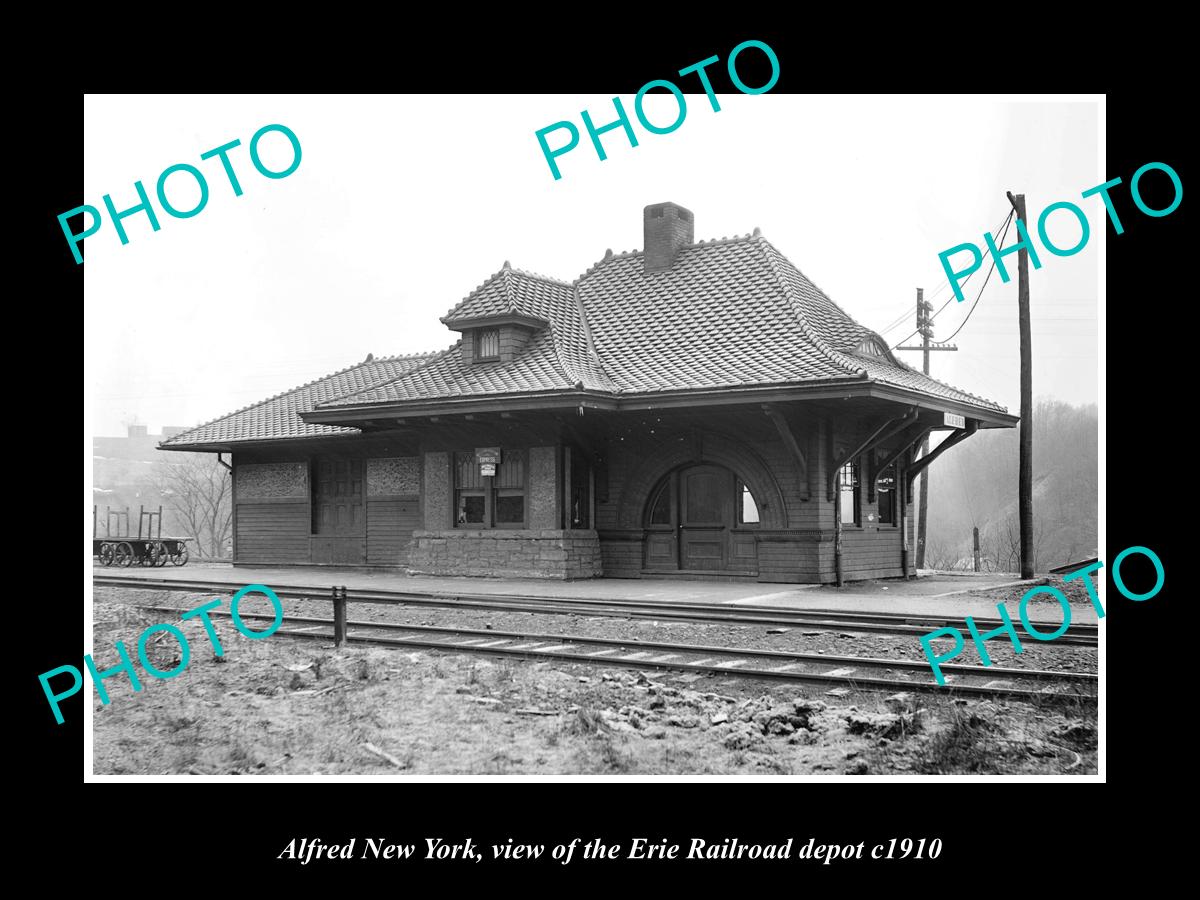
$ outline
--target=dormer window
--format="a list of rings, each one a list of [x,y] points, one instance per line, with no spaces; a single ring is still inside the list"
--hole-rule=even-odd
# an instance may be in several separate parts
[[[475,361],[486,361],[499,359],[500,353],[499,328],[489,328],[476,331],[475,350]]]

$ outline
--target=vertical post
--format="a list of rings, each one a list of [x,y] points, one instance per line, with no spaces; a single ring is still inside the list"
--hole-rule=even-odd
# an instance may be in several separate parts
[[[573,528],[572,515],[573,495],[572,472],[572,447],[570,443],[563,442],[562,447],[562,466],[563,502],[562,529],[569,529]]]
[[[915,566],[918,571],[925,566],[925,556],[927,524],[929,469],[927,465],[920,475],[919,503],[918,508],[916,559]],[[918,325],[922,336],[923,360],[923,373],[928,376],[930,372],[930,330],[924,307],[923,289],[917,288]],[[929,439],[927,435],[921,443],[921,454],[922,458],[929,454]]]
[[[595,514],[596,500],[596,476],[595,478],[596,462],[594,456],[588,470],[589,484],[589,499],[588,520],[589,528],[594,529],[597,527]]]
[[[840,471],[834,470],[827,474],[831,488],[827,493],[827,499],[833,501],[834,519],[834,557],[836,584],[840,589],[843,585],[842,544],[842,520],[840,506],[841,487],[840,480]],[[837,460],[834,433],[832,421],[827,419],[825,424],[828,465],[833,468]]]
[[[140,540],[142,536],[142,526],[144,515],[144,505],[139,505],[139,525],[137,538]]]
[[[1020,561],[1022,578],[1030,578],[1034,575],[1033,540],[1032,440],[1033,436],[1032,409],[1032,366],[1028,253],[1023,243],[1018,255],[1018,299],[1021,367],[1020,373],[1019,494]],[[1026,222],[1026,203],[1024,194],[1013,195],[1010,191],[1008,197],[1021,224]]]
[[[334,632],[335,646],[340,647],[346,642],[347,622],[347,590],[345,586],[332,586],[332,596],[334,612]]]
[[[973,549],[974,571],[977,573],[981,571],[981,562],[980,541],[979,530],[976,525],[973,529]]]
[[[893,495],[901,531],[901,540],[902,574],[905,579],[909,579],[908,554],[909,547],[908,534],[907,512],[903,487],[904,481],[905,467],[901,467],[901,462],[899,458],[894,465],[894,478]]]
[[[835,496],[834,505],[835,527],[835,544],[834,548],[836,584],[839,589],[844,585],[843,573],[842,552],[842,521],[840,495],[841,496],[840,474],[835,474]]]
[[[162,505],[160,504],[157,514],[157,519],[158,523],[156,539],[161,539],[162,523]]]

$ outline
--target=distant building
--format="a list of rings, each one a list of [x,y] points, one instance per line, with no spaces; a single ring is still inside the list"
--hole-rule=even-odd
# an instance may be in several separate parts
[[[96,507],[99,535],[106,535],[107,511],[128,512],[131,531],[136,534],[139,508],[157,512],[160,506],[164,507],[164,534],[179,533],[179,526],[173,522],[169,504],[160,491],[159,471],[171,460],[157,451],[160,442],[187,431],[183,426],[163,427],[161,436],[149,434],[146,425],[129,425],[125,437],[93,437],[93,502]],[[113,518],[114,534],[119,520]]]
[[[644,250],[606,256],[571,283],[504,266],[440,320],[461,337],[447,351],[372,359],[164,440],[162,449],[230,453],[234,467],[235,559],[239,563],[357,564],[404,567],[423,573],[563,577],[674,575],[751,578],[766,582],[817,582],[899,575],[911,569],[913,449],[931,429],[1010,428],[1017,420],[997,404],[922,375],[894,358],[883,338],[855,322],[759,234],[695,243],[692,212],[670,202],[644,208]]]

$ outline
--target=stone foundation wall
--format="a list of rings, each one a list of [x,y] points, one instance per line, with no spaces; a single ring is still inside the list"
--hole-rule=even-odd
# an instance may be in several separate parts
[[[413,574],[444,575],[493,576],[576,579],[598,577],[603,575],[599,540],[596,531],[476,529],[414,531],[408,567]]]

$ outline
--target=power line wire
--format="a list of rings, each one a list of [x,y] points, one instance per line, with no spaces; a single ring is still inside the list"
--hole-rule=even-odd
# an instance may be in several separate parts
[[[951,340],[959,333],[969,320],[972,314],[980,301],[983,291],[986,286],[995,267],[996,258],[993,253],[992,263],[982,286],[966,316],[952,335],[947,338],[943,339],[943,343]],[[1012,218],[1015,212],[1009,214],[1009,220],[1005,226],[1003,235],[1001,235],[999,243],[999,248],[1003,248],[1004,243]]]
[[[912,313],[911,309],[901,314],[893,323],[877,333],[882,336],[902,325],[904,322]],[[934,299],[951,285],[948,279],[931,293],[929,300]],[[976,270],[973,270],[963,282],[960,288],[964,287],[969,283],[971,278]],[[998,234],[999,230],[1006,224],[1006,219],[993,230],[993,234]],[[931,322],[945,307],[949,303],[949,299],[930,319]],[[903,339],[908,341],[908,338]]]
[[[929,317],[928,322],[931,323],[941,312],[945,310],[948,305],[955,299],[955,295],[953,293],[947,300],[933,315]],[[1002,225],[1005,236],[1011,222],[1014,212],[1010,211]],[[900,341],[894,346],[891,349],[893,350],[906,342],[906,341],[920,333],[919,329],[918,329]],[[971,277],[977,269],[971,272],[963,282],[960,288],[965,287],[969,282]],[[947,338],[936,342],[939,343],[947,343],[951,338]],[[1001,235],[1000,240],[1001,246],[1003,243],[1004,237]],[[995,265],[995,260],[993,256],[992,267],[993,269]],[[999,233],[1001,227],[997,227],[996,233]],[[987,277],[990,278],[991,270],[990,268]],[[975,302],[978,302],[978,294]],[[974,304],[971,309],[974,310]],[[986,286],[986,278],[985,282],[984,286]],[[982,287],[980,292],[982,294]],[[961,331],[961,324],[959,329]],[[954,333],[957,334],[958,330]],[[969,318],[970,313],[968,313]]]
[[[904,314],[887,327],[878,332],[882,336],[894,330],[904,324],[911,314],[911,311],[906,311]]]

